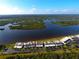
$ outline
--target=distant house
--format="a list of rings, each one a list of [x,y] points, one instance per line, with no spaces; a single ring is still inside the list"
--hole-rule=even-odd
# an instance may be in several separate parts
[[[23,48],[23,43],[21,42],[17,42],[14,47],[15,48],[20,48],[18,49]]]
[[[79,41],[79,37],[73,37],[73,39],[72,37],[73,41]]]
[[[61,42],[58,43],[55,43],[56,46],[63,46],[65,44]]]
[[[28,44],[23,46],[25,47],[23,48],[30,48],[35,47],[35,44]]]
[[[44,44],[42,43],[38,43],[37,42],[36,47],[44,47]]]
[[[73,42],[73,40],[69,39],[63,42],[67,45],[65,46],[71,46]]]
[[[79,35],[74,36],[77,37],[79,38]]]
[[[44,44],[44,47],[55,47],[56,46],[55,43],[48,43]]]
[[[66,37],[62,39],[61,42],[65,44],[66,44],[72,41],[72,37]]]
[[[72,40],[70,39],[67,40],[63,42],[67,44],[72,42]]]
[[[30,42],[26,42],[28,43],[24,43],[24,48],[29,48],[37,46],[35,45],[37,44]]]
[[[73,37],[72,39],[74,40],[72,41],[78,44],[79,44],[79,37]]]

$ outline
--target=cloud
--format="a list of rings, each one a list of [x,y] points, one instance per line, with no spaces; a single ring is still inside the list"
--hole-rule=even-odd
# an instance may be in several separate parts
[[[58,10],[60,9],[55,10],[51,9],[39,9],[32,7],[34,8],[28,9],[22,9],[18,7],[14,7],[6,6],[2,5],[4,6],[0,6],[0,15],[9,14],[79,14],[79,10],[75,9],[64,9]]]
[[[39,12],[36,8],[27,9],[23,9],[16,7],[5,6],[3,5],[4,6],[0,5],[0,15],[4,15],[7,14],[5,15],[14,14],[35,14]]]
[[[18,14],[23,13],[23,10],[18,9],[20,8],[14,7],[2,6],[0,6],[0,14]]]
[[[44,13],[53,14],[79,14],[79,10],[77,9],[58,9],[56,10],[50,9],[47,10],[46,9]]]
[[[34,8],[26,10],[29,11],[24,13],[28,14],[26,13],[31,14],[79,14],[79,10],[75,9],[64,9],[58,10],[60,9],[55,10],[51,9],[41,9]]]

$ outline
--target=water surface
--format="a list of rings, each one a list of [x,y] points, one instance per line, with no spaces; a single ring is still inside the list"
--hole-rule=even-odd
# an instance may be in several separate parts
[[[51,38],[55,37],[62,36],[70,35],[79,34],[79,25],[70,26],[66,26],[64,27],[56,24],[52,24],[52,20],[48,20],[48,19],[44,21],[46,28],[45,29],[37,30],[10,30],[8,26],[13,25],[11,24],[10,23],[4,26],[0,26],[0,28],[5,28],[5,30],[0,30],[0,44],[9,43],[18,41],[22,41],[26,42],[24,41],[36,40],[45,39],[50,37]]]

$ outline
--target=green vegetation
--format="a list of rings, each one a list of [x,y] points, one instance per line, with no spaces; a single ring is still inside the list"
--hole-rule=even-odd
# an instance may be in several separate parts
[[[79,21],[77,20],[71,21],[73,20],[69,21],[61,21],[51,22],[54,24],[58,24],[62,26],[70,26],[75,25],[79,25]]]
[[[67,49],[63,50],[60,50],[48,52],[44,52],[34,53],[26,53],[16,54],[4,55],[0,55],[0,59],[79,59],[79,49]]]
[[[5,45],[0,45],[0,51],[4,51],[2,50],[6,48],[6,46]]]
[[[18,18],[20,17],[14,18],[2,19],[0,21],[0,26],[3,26],[9,23],[13,23],[11,24],[16,23],[16,25],[12,26],[10,26],[10,29],[19,29],[26,30],[39,29],[44,29],[45,27],[43,20],[41,17],[37,18],[38,17],[34,17],[30,16],[32,17],[24,17]],[[19,26],[16,26],[17,25]]]
[[[79,44],[72,43],[74,44],[70,46],[63,45],[65,46],[50,48],[44,48],[46,47],[40,48],[27,48],[32,52],[28,53],[22,53],[18,54],[20,53],[16,54],[18,53],[12,54],[5,54],[7,55],[3,54],[0,54],[0,59],[79,59],[79,48],[75,47]],[[20,26],[10,26],[10,29],[15,30],[13,29],[18,29],[19,30],[20,29],[25,30],[40,29],[44,29],[45,27],[45,26],[43,21],[47,19],[52,20],[50,19],[63,20],[71,20],[69,21],[59,21],[53,22],[51,23],[58,24],[64,26],[79,25],[79,16],[71,16],[67,15],[69,16],[65,15],[43,15],[41,16],[37,15],[39,16],[35,16],[31,15],[33,16],[29,16],[23,17],[24,16],[11,18],[6,19],[2,20],[4,19],[0,20],[0,26],[3,26],[9,23],[16,23]],[[13,48],[14,44],[8,44],[6,45],[0,45],[0,52],[1,52],[6,48],[11,49],[15,49]],[[59,40],[63,38],[64,37],[55,37],[57,38],[53,38],[44,40],[40,39],[41,40],[37,40],[35,41],[42,42],[48,41]],[[20,49],[22,51],[27,49]]]
[[[3,26],[9,23],[12,23],[17,21],[17,20],[13,18],[9,18],[7,19],[0,19],[0,26]]]
[[[20,25],[18,26],[10,26],[10,29],[20,29],[25,30],[23,29],[28,30],[33,29],[31,30],[36,29],[44,29],[45,27],[44,23],[40,21],[38,22],[33,22],[31,21],[30,23],[23,21],[25,22],[23,22],[17,25]]]
[[[21,29],[26,30],[39,29],[44,29],[45,27],[44,22],[43,21],[47,19],[50,20],[59,20],[55,22],[52,23],[56,24],[59,24],[63,26],[77,25],[79,24],[79,20],[78,22],[79,18],[77,15],[26,15],[24,16],[15,16],[11,18],[11,17],[6,18],[2,19],[0,19],[0,26],[3,26],[9,23],[18,23],[16,24],[20,26],[10,26],[10,29],[19,29],[17,30]],[[60,21],[62,20],[71,20],[69,21]]]
[[[44,48],[46,47],[40,48],[26,48],[25,50],[27,50],[27,49],[31,51],[32,52],[26,53],[20,53],[6,54],[0,54],[0,59],[79,59],[79,48],[75,47],[78,45],[74,40],[74,43],[73,41],[71,45],[67,45],[55,47]],[[6,45],[7,49],[8,48],[14,49],[12,47],[15,45],[13,44],[9,45],[11,44]],[[22,51],[23,50],[24,50],[25,49],[19,49]]]
[[[5,48],[9,49],[13,49],[14,44],[7,44],[5,45],[0,45],[0,52],[2,52],[6,49]]]
[[[9,23],[9,21],[0,21],[0,26],[3,26]]]

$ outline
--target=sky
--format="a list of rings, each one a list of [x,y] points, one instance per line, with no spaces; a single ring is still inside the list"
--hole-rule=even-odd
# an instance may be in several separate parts
[[[7,14],[5,15],[12,14],[79,14],[79,0],[0,0],[0,15],[4,15]]]

